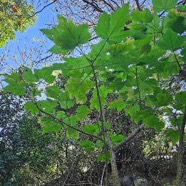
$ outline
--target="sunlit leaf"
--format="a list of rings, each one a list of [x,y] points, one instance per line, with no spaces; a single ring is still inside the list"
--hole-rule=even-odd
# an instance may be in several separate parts
[[[39,112],[38,108],[37,107],[33,102],[30,101],[28,102],[24,105],[24,107],[27,113],[28,112],[32,112],[32,114],[35,114]]]
[[[72,50],[79,45],[86,43],[90,38],[91,37],[89,32],[88,31],[88,25],[86,24],[84,24],[76,26],[71,20],[67,20],[67,19],[61,16],[58,16],[58,22],[59,22],[57,26],[51,29],[41,29],[42,32],[51,40],[56,44],[55,48],[53,48],[50,50],[56,53],[66,54],[69,50]]]
[[[181,47],[181,45],[184,41],[185,40],[184,37],[179,36],[174,32],[171,30],[167,30],[167,31],[163,36],[158,42],[158,44],[157,42],[158,46],[162,48],[162,49],[169,50],[173,51],[176,50]]]
[[[175,5],[176,7],[177,0],[152,0],[153,6],[154,11],[158,12],[163,11],[163,10],[168,11],[174,7]]]
[[[58,133],[61,129],[61,124],[60,124],[56,122],[51,118],[49,117],[44,117],[46,116],[39,118],[39,122],[41,125],[43,133],[51,133],[53,132]]]
[[[76,130],[72,128],[68,127],[67,132],[66,131],[67,138],[74,139],[78,139],[79,137],[79,132]]]
[[[116,12],[115,12],[110,15],[106,14],[108,13],[103,13],[99,20],[97,25],[94,30],[95,30],[96,34],[103,39],[106,39],[111,40],[115,38],[121,40],[122,32],[124,26],[126,22],[127,20],[128,22],[128,16],[129,6],[128,4],[124,6],[120,9],[117,9]]]
[[[94,134],[94,135],[98,134],[99,130],[99,129],[98,125],[90,124],[85,124],[87,125],[83,126],[83,131],[87,133]]]

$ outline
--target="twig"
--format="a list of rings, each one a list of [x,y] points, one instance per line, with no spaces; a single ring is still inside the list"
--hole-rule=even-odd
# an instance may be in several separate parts
[[[138,10],[141,11],[141,8],[138,0],[135,0]]]
[[[176,60],[177,65],[178,65],[180,70],[182,70],[182,68],[175,53],[176,52],[173,52],[175,60]]]
[[[112,4],[109,3],[104,0],[103,1],[104,3],[111,8],[112,11],[115,11],[114,6],[113,8]]]
[[[51,54],[37,61],[33,62],[33,63],[37,65],[39,63],[44,60],[48,59],[48,58],[52,57],[53,54]]]
[[[94,4],[94,3],[87,0],[84,0],[82,1],[90,5],[97,11],[101,13],[104,11],[96,4]]]
[[[136,66],[136,72],[135,73],[136,77],[136,81],[138,93],[139,101],[140,105],[140,109],[142,109],[142,104],[141,93],[139,84],[138,75],[138,69]]]
[[[140,7],[144,6],[143,5],[146,1],[147,0],[145,0],[141,3]]]
[[[106,168],[107,164],[106,166],[106,163],[105,163],[102,173],[100,185],[101,186],[103,185],[103,180]]]
[[[112,2],[119,8],[120,8],[119,4],[115,1],[113,0],[110,1]]]
[[[55,120],[56,121],[66,126],[79,132],[88,136],[90,136],[97,139],[101,140],[103,142],[102,138],[99,137],[89,133],[85,132],[80,129],[66,123],[60,119],[57,118],[51,114],[46,112],[39,108],[38,104],[34,101],[33,102],[36,106],[39,111],[44,114],[49,116]]]
[[[40,10],[36,12],[32,15],[31,14],[30,18],[35,16],[37,14],[41,12],[46,8],[56,2],[58,0],[55,0],[50,3],[46,5]]]

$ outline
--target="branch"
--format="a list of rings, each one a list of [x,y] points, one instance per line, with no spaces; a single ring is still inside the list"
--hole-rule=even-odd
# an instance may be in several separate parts
[[[182,70],[182,68],[175,53],[176,52],[173,52],[174,56],[175,59],[177,64],[178,64],[180,70]]]
[[[109,3],[104,0],[103,1],[104,3],[111,8],[112,11],[115,11],[114,6],[113,8],[112,4]]]
[[[181,1],[177,4],[180,5],[180,4],[185,5],[186,4],[186,0],[182,0],[184,1]]]
[[[145,0],[141,3],[140,7],[144,6],[143,5],[146,1],[147,0]]]
[[[115,152],[119,150],[119,148],[127,143],[131,140],[140,132],[144,129],[144,124],[141,124],[138,128],[131,133],[127,138],[116,146],[115,145],[114,150]]]
[[[47,7],[51,5],[57,1],[58,0],[55,0],[50,3],[46,5],[40,10],[36,12],[32,15],[29,17],[33,17],[37,14],[41,12]]]
[[[136,78],[136,82],[137,86],[138,94],[139,99],[140,109],[142,109],[142,102],[140,89],[138,77],[138,69],[136,65],[136,73],[135,71]]]
[[[33,102],[36,106],[39,111],[44,114],[49,116],[55,120],[56,121],[66,126],[79,132],[88,136],[92,136],[91,137],[101,140],[104,144],[104,141],[99,137],[89,133],[85,132],[80,129],[66,123],[62,120],[57,118],[51,114],[46,112],[39,108],[38,104],[34,101]]]
[[[37,65],[39,63],[44,60],[48,59],[48,58],[52,57],[53,54],[51,54],[37,61],[32,62]]]
[[[101,13],[103,13],[103,11],[98,5],[93,3],[93,1],[85,0],[82,1],[85,2],[85,3],[90,5],[97,11]]]
[[[89,38],[89,42],[93,40],[98,38],[98,36],[95,36],[90,39]]]
[[[138,10],[141,11],[141,8],[138,0],[135,0]]]
[[[115,1],[113,0],[110,1],[112,2],[119,8],[120,8],[119,4]]]

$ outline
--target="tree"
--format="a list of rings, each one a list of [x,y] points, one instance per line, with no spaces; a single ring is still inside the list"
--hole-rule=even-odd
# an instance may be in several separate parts
[[[66,55],[63,59],[62,63],[57,63],[45,68],[32,70],[24,66],[22,73],[4,74],[5,80],[8,84],[3,90],[9,91],[16,95],[22,96],[29,92],[32,99],[24,105],[27,112],[37,113],[41,113],[39,121],[44,133],[52,132],[56,133],[62,130],[66,134],[66,138],[75,140],[86,153],[98,151],[98,161],[111,161],[113,185],[119,186],[120,184],[116,163],[116,151],[121,147],[131,140],[144,128],[152,128],[159,132],[165,131],[166,136],[170,137],[174,141],[179,141],[177,164],[177,177],[175,185],[184,185],[184,145],[186,116],[185,109],[186,105],[185,100],[185,90],[182,85],[185,85],[185,47],[186,41],[184,33],[185,29],[185,7],[181,5],[176,6],[176,1],[173,0],[168,3],[162,0],[158,1],[153,0],[153,7],[154,13],[147,9],[139,11],[135,10],[130,13],[128,5],[124,5],[122,8],[111,14],[103,13],[94,29],[95,35],[99,38],[99,42],[91,45],[89,52],[85,51],[83,47],[91,38],[87,24],[76,25],[71,21],[61,16],[58,17],[58,25],[51,29],[42,29],[42,31],[51,40],[56,44],[50,51],[57,54]],[[125,115],[129,115],[131,119],[137,126],[129,136],[124,136],[120,134],[116,133],[107,116],[115,110],[118,112],[124,111]],[[68,56],[67,53],[75,49],[82,56],[76,57]],[[96,122],[91,122],[90,115],[97,112],[98,116]],[[160,14],[167,12],[161,20]],[[43,92],[45,96],[40,96]]]
[[[0,96],[0,117],[1,121],[0,126],[1,129],[0,134],[0,181],[1,185],[5,186],[12,185],[35,185],[33,184],[39,185],[45,183],[50,182],[56,178],[58,174],[66,174],[66,170],[68,166],[63,164],[60,165],[60,162],[70,161],[70,159],[66,158],[62,152],[66,150],[70,145],[76,145],[69,140],[64,139],[62,134],[57,135],[55,134],[45,134],[43,135],[40,127],[37,121],[37,117],[30,114],[26,114],[23,109],[23,102],[26,101],[22,98],[19,99],[12,95],[1,91]],[[74,157],[73,156],[72,152],[68,151],[68,156]]]
[[[0,3],[0,25],[1,23],[0,30],[0,34],[1,38],[0,47],[4,46],[10,39],[14,39],[15,35],[15,31],[18,31],[23,32],[35,22],[35,16],[33,16],[35,12],[32,6],[27,3],[27,2],[23,0],[19,1],[9,0],[11,1],[1,0]]]

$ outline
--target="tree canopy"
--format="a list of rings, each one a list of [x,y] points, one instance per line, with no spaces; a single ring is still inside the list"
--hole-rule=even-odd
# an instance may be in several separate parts
[[[1,47],[6,44],[6,42],[10,40],[15,38],[15,31],[18,31],[23,32],[35,22],[35,18],[34,13],[35,13],[34,8],[30,5],[24,0],[16,1],[12,0],[6,1],[8,0],[1,0],[0,3],[0,38],[1,36],[0,47]]]

